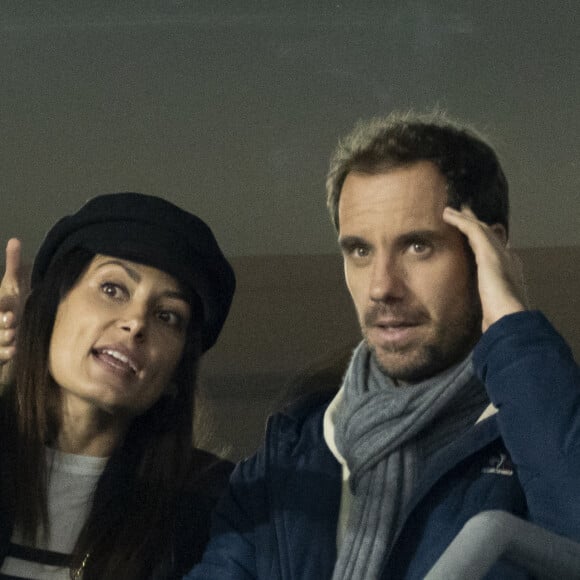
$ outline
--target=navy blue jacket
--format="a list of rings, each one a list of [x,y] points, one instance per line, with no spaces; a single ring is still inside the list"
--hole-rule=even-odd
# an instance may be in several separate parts
[[[568,346],[538,311],[508,315],[488,329],[474,351],[474,365],[499,413],[474,425],[463,436],[440,451],[422,476],[395,543],[384,564],[384,579],[422,579],[471,516],[488,509],[503,509],[580,542],[580,371]],[[186,580],[212,579],[323,580],[331,577],[336,558],[336,536],[341,490],[341,468],[324,443],[321,423],[327,404],[303,407],[271,417],[263,446],[256,455],[238,465],[230,479],[230,488],[214,514],[212,537],[201,564],[192,569]],[[522,573],[498,564],[488,577],[496,579],[526,578]]]

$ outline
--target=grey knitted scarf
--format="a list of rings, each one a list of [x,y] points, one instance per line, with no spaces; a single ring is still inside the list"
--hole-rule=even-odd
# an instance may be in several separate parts
[[[344,540],[340,547],[332,580],[375,580],[379,577],[383,561],[389,552],[406,506],[410,499],[422,459],[439,449],[474,422],[486,404],[487,398],[484,388],[474,376],[470,357],[445,372],[419,384],[399,387],[379,369],[364,340],[355,351],[343,382],[343,397],[335,416],[335,441],[351,472],[349,483],[353,497]]]

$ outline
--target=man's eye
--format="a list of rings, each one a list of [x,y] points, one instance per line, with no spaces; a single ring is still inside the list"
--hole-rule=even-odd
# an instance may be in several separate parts
[[[432,246],[428,243],[419,241],[411,243],[410,248],[413,254],[418,255],[423,255],[427,254],[432,250]]]
[[[357,247],[353,249],[353,254],[357,257],[367,257],[369,254],[369,249],[363,246],[357,246]]]

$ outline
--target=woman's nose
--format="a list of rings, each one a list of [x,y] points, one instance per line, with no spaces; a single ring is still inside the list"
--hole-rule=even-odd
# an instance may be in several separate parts
[[[144,306],[136,305],[130,305],[125,310],[119,319],[119,323],[120,328],[131,335],[136,339],[142,340],[145,338],[147,323],[147,311]]]

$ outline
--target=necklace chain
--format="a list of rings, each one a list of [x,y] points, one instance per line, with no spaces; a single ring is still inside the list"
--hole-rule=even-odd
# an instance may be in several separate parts
[[[72,579],[73,580],[81,580],[83,576],[84,570],[85,568],[90,555],[90,553],[87,553],[84,557],[79,567],[73,570],[71,575]]]

